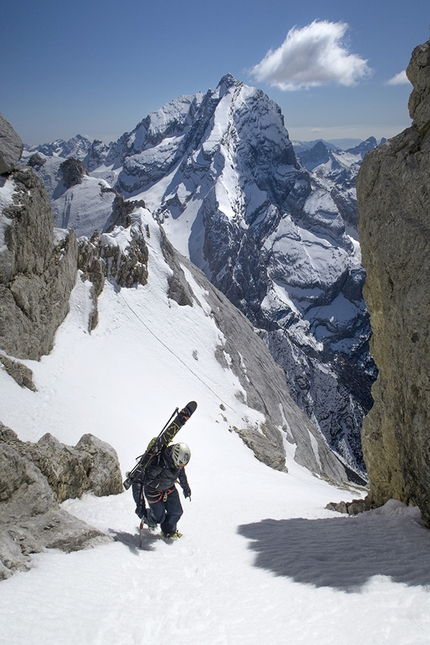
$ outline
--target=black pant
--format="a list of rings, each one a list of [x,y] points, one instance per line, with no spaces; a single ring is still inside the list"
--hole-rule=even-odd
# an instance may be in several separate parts
[[[178,491],[175,487],[171,493],[167,494],[165,502],[163,496],[157,501],[153,502],[154,496],[158,496],[159,492],[149,490],[145,488],[145,494],[150,506],[147,511],[147,518],[149,523],[160,524],[163,533],[168,534],[172,534],[176,532],[177,528],[177,524],[183,512]]]

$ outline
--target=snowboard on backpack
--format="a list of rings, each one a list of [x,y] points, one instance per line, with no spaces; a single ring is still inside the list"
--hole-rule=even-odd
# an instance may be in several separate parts
[[[145,453],[138,458],[139,460],[133,469],[128,473],[123,485],[127,491],[134,481],[141,472],[149,463],[152,457],[160,453],[163,448],[169,444],[186,422],[196,410],[198,404],[194,401],[190,401],[182,410],[176,409],[169,420],[160,433],[151,443]]]

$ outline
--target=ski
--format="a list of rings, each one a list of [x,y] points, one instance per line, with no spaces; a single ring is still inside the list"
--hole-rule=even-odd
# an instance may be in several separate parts
[[[186,422],[196,410],[198,404],[194,401],[190,401],[182,410],[176,408],[169,420],[156,438],[145,452],[138,458],[138,462],[135,466],[127,475],[123,485],[126,490],[128,490],[139,473],[146,467],[153,456],[158,454],[163,448],[169,444]]]

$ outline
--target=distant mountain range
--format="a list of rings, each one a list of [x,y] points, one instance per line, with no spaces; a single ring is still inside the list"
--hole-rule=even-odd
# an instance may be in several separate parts
[[[368,346],[370,327],[362,292],[364,277],[358,240],[355,179],[365,152],[378,144],[373,137],[345,151],[326,141],[291,143],[279,107],[261,91],[245,85],[229,75],[223,77],[215,91],[177,98],[142,120],[134,129],[109,145],[80,136],[26,149],[25,158],[43,179],[53,206],[56,227],[74,227],[77,234],[90,237],[94,230],[105,231],[115,223],[114,205],[118,200],[143,201],[175,247],[206,273],[207,277],[247,316],[266,343],[277,363],[283,367],[292,397],[321,430],[328,443],[341,459],[360,474],[364,472],[359,435],[363,417],[372,405],[370,387],[376,375]],[[82,171],[76,183],[67,186],[60,166],[69,158],[80,160]]]
[[[298,141],[292,140],[293,147],[298,155],[303,150],[307,150],[313,148],[317,143],[321,142],[329,149],[333,149],[339,151],[348,151],[348,152],[364,143],[363,139],[351,138],[345,138],[341,139],[331,139],[329,140],[319,139],[308,141]],[[377,145],[385,142],[385,139],[381,139],[378,143],[374,137],[371,137],[365,141],[375,141]]]

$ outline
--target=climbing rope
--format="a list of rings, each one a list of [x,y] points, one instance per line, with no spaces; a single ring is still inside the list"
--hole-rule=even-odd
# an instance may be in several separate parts
[[[236,410],[222,399],[199,375],[195,372],[154,332],[144,321],[128,302],[122,293],[122,291],[119,292],[127,306],[145,328],[158,342],[180,362],[188,371],[192,373],[194,377],[198,379],[206,388],[210,390],[215,397],[234,412],[236,412]]]

